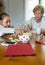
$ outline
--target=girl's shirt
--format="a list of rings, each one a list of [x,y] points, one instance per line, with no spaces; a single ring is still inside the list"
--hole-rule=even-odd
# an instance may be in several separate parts
[[[1,36],[6,33],[6,34],[9,33],[14,33],[14,29],[16,28],[6,28],[1,25],[0,26],[0,36]]]

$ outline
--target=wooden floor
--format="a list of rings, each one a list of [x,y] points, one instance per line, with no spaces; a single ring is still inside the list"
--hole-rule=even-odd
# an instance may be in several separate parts
[[[8,47],[2,46],[0,43],[0,65],[45,65],[45,45],[34,43],[32,42],[31,44],[36,53],[36,56],[24,56],[12,57],[4,57],[5,52],[7,48]]]

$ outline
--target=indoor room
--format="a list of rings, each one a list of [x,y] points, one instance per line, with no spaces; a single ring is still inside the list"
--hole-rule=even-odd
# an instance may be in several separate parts
[[[45,0],[0,0],[0,65],[40,65],[38,64],[42,65],[45,65]]]

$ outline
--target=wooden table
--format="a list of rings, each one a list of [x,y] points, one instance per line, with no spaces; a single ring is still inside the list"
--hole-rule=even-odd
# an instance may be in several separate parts
[[[0,43],[0,65],[45,65],[45,45],[35,43],[34,40],[34,38],[31,42],[31,44],[36,53],[36,56],[24,56],[12,57],[4,57],[5,52],[7,48],[6,46],[2,46]]]

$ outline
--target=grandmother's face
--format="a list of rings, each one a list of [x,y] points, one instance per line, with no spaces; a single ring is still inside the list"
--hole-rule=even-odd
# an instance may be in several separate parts
[[[39,10],[38,10],[34,12],[35,17],[38,19],[40,19],[43,15],[43,13]]]

